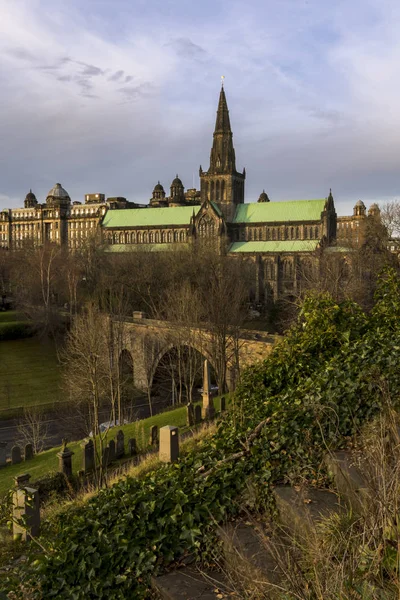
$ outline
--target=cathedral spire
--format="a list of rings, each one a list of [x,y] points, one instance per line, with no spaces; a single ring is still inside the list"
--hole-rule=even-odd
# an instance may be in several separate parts
[[[230,123],[228,106],[227,105],[226,97],[223,85],[222,85],[220,93],[215,128],[214,135],[218,133],[228,133],[232,134]]]
[[[234,151],[229,114],[224,88],[222,85],[220,93],[216,119],[215,128],[213,136],[213,144],[210,156],[210,166],[209,173],[222,174],[231,174],[236,172],[235,151]]]

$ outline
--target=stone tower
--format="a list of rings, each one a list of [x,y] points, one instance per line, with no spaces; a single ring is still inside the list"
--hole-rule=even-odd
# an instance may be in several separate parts
[[[199,172],[201,183],[201,201],[210,200],[218,205],[227,221],[232,221],[236,209],[236,205],[244,202],[245,169],[242,173],[237,172],[236,167],[235,152],[233,144],[233,136],[230,124],[229,113],[224,89],[222,85],[220,94],[210,159],[210,165],[207,172],[203,171],[201,167]]]

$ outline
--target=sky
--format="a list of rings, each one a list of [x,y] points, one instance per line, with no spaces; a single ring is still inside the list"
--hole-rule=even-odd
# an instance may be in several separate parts
[[[238,170],[246,169],[246,202],[255,202],[264,188],[272,201],[326,197],[332,189],[338,214],[350,214],[356,201],[381,202],[400,197],[400,2],[393,0],[206,0],[195,2],[185,0],[0,0],[0,209],[21,206],[30,187],[41,203],[56,182],[60,182],[74,200],[83,201],[85,193],[104,193],[108,196],[124,196],[133,201],[147,203],[158,180],[168,189],[177,173],[187,188],[199,186],[199,165],[207,170],[222,74],[230,113]]]

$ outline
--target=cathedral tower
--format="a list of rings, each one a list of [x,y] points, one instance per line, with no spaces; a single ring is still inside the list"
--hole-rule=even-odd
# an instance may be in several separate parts
[[[236,205],[244,202],[245,169],[242,173],[237,172],[236,167],[235,152],[232,139],[233,135],[230,124],[229,113],[224,89],[222,85],[220,94],[210,159],[210,165],[207,172],[203,171],[201,167],[199,172],[201,183],[201,201],[210,200],[218,205],[227,221],[232,221],[235,212]]]

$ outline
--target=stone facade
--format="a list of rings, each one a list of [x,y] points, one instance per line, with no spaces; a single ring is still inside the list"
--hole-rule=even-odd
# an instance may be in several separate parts
[[[78,201],[72,202],[68,193],[58,182],[49,192],[44,203],[40,204],[31,189],[25,199],[23,208],[5,209],[0,212],[0,248],[9,249],[18,249],[29,245],[40,246],[46,243],[50,243],[74,249],[80,247],[91,239],[101,240],[100,227],[101,221],[107,211],[136,206],[122,197],[110,198],[105,199],[104,194],[86,194],[84,204]]]
[[[352,216],[337,218],[332,192],[325,198],[305,201],[271,202],[264,189],[256,202],[244,203],[246,170],[237,171],[233,136],[225,92],[222,88],[220,93],[208,169],[199,168],[200,189],[191,188],[186,191],[178,174],[172,181],[168,196],[160,182],[156,184],[148,205],[131,203],[120,197],[105,198],[104,194],[86,194],[84,204],[73,201],[59,183],[48,194],[45,202],[40,204],[31,190],[25,198],[24,208],[0,211],[0,247],[11,249],[20,248],[27,244],[40,245],[52,242],[75,250],[91,239],[104,243],[109,252],[168,250],[172,248],[190,249],[193,245],[206,244],[237,259],[241,258],[253,268],[254,282],[250,299],[256,303],[261,303],[297,293],[304,273],[318,267],[318,258],[325,248],[362,243],[366,220],[379,213],[379,208],[373,204],[366,215],[366,206],[361,201],[357,202]]]

